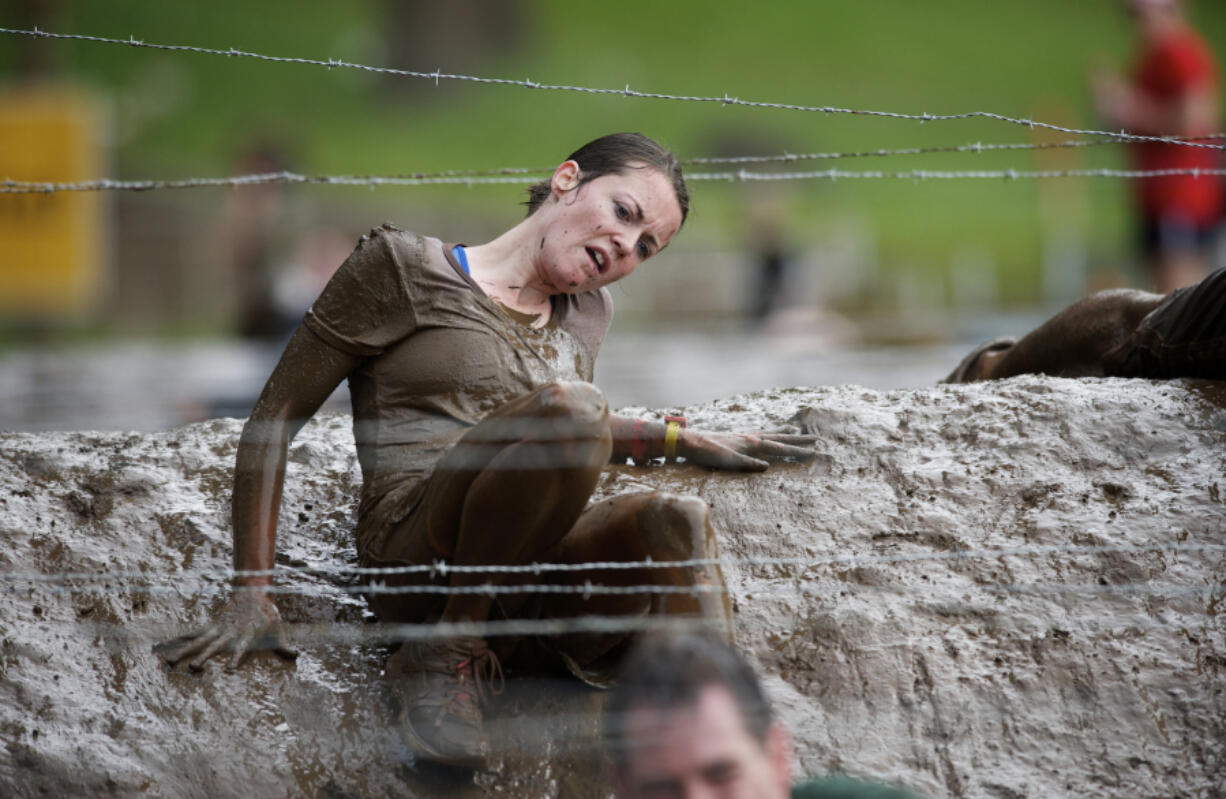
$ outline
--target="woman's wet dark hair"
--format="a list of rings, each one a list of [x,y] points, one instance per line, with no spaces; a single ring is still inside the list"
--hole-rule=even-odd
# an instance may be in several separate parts
[[[603,136],[585,144],[565,159],[575,161],[580,167],[580,185],[605,175],[625,173],[628,169],[650,167],[670,179],[681,211],[683,224],[688,214],[689,195],[680,164],[673,154],[652,139],[640,133],[616,133]],[[528,215],[534,213],[550,195],[550,182],[548,179],[530,187],[527,201]]]

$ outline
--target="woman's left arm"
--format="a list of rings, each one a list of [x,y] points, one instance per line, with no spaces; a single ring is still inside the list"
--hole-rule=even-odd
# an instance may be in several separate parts
[[[680,457],[690,463],[717,469],[744,471],[764,471],[770,464],[762,458],[777,458],[802,461],[810,460],[818,454],[812,447],[816,436],[769,433],[720,433],[695,431],[675,424],[610,415],[610,426],[613,439],[612,462],[622,462],[629,457],[639,462],[651,459]]]

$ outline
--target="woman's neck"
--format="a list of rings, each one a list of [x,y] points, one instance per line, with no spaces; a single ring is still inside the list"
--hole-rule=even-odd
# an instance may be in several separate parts
[[[537,277],[532,259],[533,248],[530,243],[536,239],[531,216],[495,239],[482,245],[466,248],[471,276],[487,295],[509,308],[525,314],[539,315],[538,326],[549,322],[551,292]]]

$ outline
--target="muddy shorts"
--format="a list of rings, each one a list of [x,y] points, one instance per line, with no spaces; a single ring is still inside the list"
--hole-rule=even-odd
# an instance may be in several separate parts
[[[1184,377],[1226,379],[1226,267],[1214,272],[1199,283],[1173,292],[1154,310],[1142,320],[1130,341],[1131,347],[1118,370],[1112,373],[1117,376],[1162,379]]]

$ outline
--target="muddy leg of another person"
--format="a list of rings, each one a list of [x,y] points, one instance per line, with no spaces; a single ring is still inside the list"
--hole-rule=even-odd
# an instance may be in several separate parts
[[[618,496],[590,507],[550,555],[550,561],[564,563],[670,561],[718,558],[718,544],[710,522],[708,506],[699,498],[660,492],[648,492]],[[571,585],[651,585],[700,589],[690,594],[593,595],[586,599],[572,595],[547,595],[542,602],[543,618],[566,618],[590,615],[635,617],[653,613],[700,618],[730,641],[733,637],[730,601],[719,564],[701,566],[588,570],[557,573],[550,582]],[[557,648],[581,666],[592,662],[628,638],[626,632],[600,635],[571,635],[558,638]]]
[[[975,380],[1000,379],[1023,374],[1041,374],[1070,377],[1104,375],[1110,368],[1110,360],[1129,339],[1142,319],[1164,300],[1161,295],[1133,290],[1120,289],[1099,292],[1082,299],[1055,315],[1012,345],[1002,349],[985,351],[959,376],[950,375],[946,382],[970,382]]]

